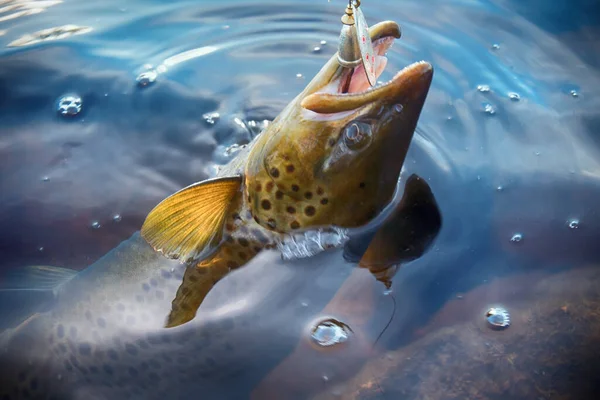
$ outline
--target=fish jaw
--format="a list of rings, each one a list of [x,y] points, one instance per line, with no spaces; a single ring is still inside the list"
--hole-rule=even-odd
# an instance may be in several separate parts
[[[433,68],[428,62],[417,62],[398,72],[392,80],[380,86],[371,88],[361,66],[352,70],[340,67],[336,53],[308,85],[305,90],[292,101],[257,140],[246,165],[245,174],[245,200],[256,222],[267,229],[282,233],[324,226],[348,228],[364,225],[389,203],[395,190],[400,172],[432,80]],[[384,54],[401,32],[394,22],[383,22],[372,27],[370,31],[376,56],[376,72],[379,77],[387,63]]]

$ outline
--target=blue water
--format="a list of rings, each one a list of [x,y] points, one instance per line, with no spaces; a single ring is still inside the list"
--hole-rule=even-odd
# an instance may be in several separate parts
[[[153,206],[179,188],[214,175],[216,166],[229,161],[228,146],[246,143],[298,93],[336,50],[344,2],[318,0],[269,2],[135,1],[76,2],[68,1],[7,1],[0,10],[0,268],[6,270],[29,265],[54,265],[82,270],[136,232]],[[390,79],[397,70],[414,61],[427,60],[436,68],[433,82],[404,170],[420,175],[431,186],[444,222],[432,246],[422,257],[404,265],[393,278],[394,308],[380,285],[357,286],[356,292],[377,291],[368,309],[370,321],[362,329],[375,339],[393,314],[394,318],[380,340],[384,351],[398,351],[433,330],[420,331],[453,300],[499,278],[508,280],[474,297],[464,296],[465,309],[452,309],[440,327],[464,322],[498,299],[505,301],[527,281],[525,274],[575,270],[599,264],[597,199],[600,194],[600,159],[598,137],[600,133],[600,8],[594,0],[544,2],[440,0],[366,1],[362,4],[370,25],[389,18],[401,24],[403,34],[388,54],[389,62],[381,80]],[[253,330],[248,335],[268,335],[276,348],[264,368],[249,375],[240,371],[211,388],[211,399],[239,380],[241,399],[254,387],[259,398],[274,398],[273,393],[294,393],[301,399],[320,391],[324,398],[354,393],[348,381],[360,371],[365,359],[337,367],[307,352],[303,362],[285,361],[305,333]],[[316,318],[350,273],[338,263],[338,254],[318,259],[333,265],[317,284],[304,281],[303,298],[287,291],[277,291],[281,303],[317,302],[304,317],[307,323]],[[69,93],[81,97],[81,112],[68,118],[57,112],[59,100]],[[28,44],[37,31],[74,24],[78,34],[46,34],[46,39]],[[405,393],[390,398],[422,398],[427,379],[422,373]],[[565,291],[572,290],[578,279],[575,272],[561,280]],[[143,87],[136,80],[144,71],[157,78]],[[274,309],[252,311],[268,320]],[[373,355],[371,369],[385,370]],[[312,277],[296,269],[294,280]],[[437,363],[434,352],[420,362]],[[356,315],[357,300],[344,315]]]

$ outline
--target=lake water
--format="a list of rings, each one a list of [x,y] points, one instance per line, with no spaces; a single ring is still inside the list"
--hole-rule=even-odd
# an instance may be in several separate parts
[[[201,336],[203,317],[215,324],[233,320],[237,329],[221,331],[210,328],[206,336],[224,335],[239,347],[211,349],[208,338],[202,347],[162,348],[160,356],[187,353],[187,360],[174,363],[186,373],[162,376],[161,387],[172,398],[265,398],[513,399],[596,398],[600,355],[597,314],[600,303],[599,245],[600,223],[597,200],[600,195],[600,6],[593,0],[543,2],[443,0],[365,1],[362,6],[370,25],[388,18],[401,24],[402,36],[388,52],[389,62],[382,81],[413,61],[426,60],[436,68],[432,86],[405,164],[406,175],[417,174],[430,186],[443,221],[434,241],[421,256],[396,268],[390,290],[335,250],[308,260],[284,262],[272,251],[221,283],[190,333]],[[165,197],[184,186],[209,177],[232,157],[232,145],[247,143],[295,97],[336,50],[344,1],[265,2],[251,1],[56,1],[0,1],[0,269],[5,272],[32,265],[50,265],[83,270],[138,231],[148,212]],[[76,398],[156,398],[152,379],[131,377],[121,386],[107,378],[95,379],[90,369],[63,371],[51,364],[44,372],[53,389],[38,397],[57,395]],[[311,329],[325,318],[335,318],[353,330],[345,342],[324,348],[309,341]],[[490,330],[485,316],[489,307],[503,307],[510,313],[511,325],[505,330]],[[194,374],[195,360],[205,359],[210,352],[214,364]],[[345,335],[335,324],[326,326],[318,334]],[[14,398],[37,397],[11,387],[7,392]],[[5,300],[2,308],[19,311],[21,302]],[[246,304],[227,315],[225,305]]]

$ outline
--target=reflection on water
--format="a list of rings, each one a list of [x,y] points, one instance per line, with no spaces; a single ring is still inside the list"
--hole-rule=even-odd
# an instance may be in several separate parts
[[[383,239],[406,240],[407,255],[398,257],[392,268],[355,267],[384,252],[365,253],[366,239],[310,258],[284,261],[271,252],[217,284],[192,325],[171,330],[158,329],[182,274],[181,268],[155,255],[135,236],[79,277],[85,285],[56,299],[48,291],[1,293],[4,328],[35,311],[53,311],[27,323],[12,346],[22,352],[10,367],[22,395],[44,390],[86,399],[89,393],[116,398],[188,398],[202,391],[206,398],[248,397],[271,398],[285,392],[287,397],[398,398],[586,398],[596,390],[597,360],[596,319],[599,251],[594,241],[600,231],[595,199],[600,194],[597,131],[599,127],[598,29],[592,23],[598,6],[586,1],[570,3],[434,0],[426,4],[418,1],[363,3],[369,24],[389,18],[402,24],[403,36],[389,52],[384,81],[407,64],[424,58],[436,67],[433,84],[405,165],[405,176],[418,175],[430,187],[443,221],[420,252],[414,237],[397,219]],[[246,143],[296,95],[336,49],[341,5],[317,1],[276,3],[135,2],[9,1],[0,8],[0,170],[0,245],[4,272],[28,265],[54,265],[82,270],[136,232],[148,211],[164,197],[186,185],[211,176]],[[306,327],[332,317],[353,329],[348,341],[325,352],[315,346]],[[124,281],[130,291],[105,292],[117,279],[100,271],[137,264],[144,273]],[[500,331],[488,329],[485,312],[500,305],[510,312],[510,328]],[[57,112],[61,99],[74,92],[80,97],[81,110],[67,118]],[[403,217],[436,226],[425,206]],[[84,35],[66,34],[64,27],[90,27]]]

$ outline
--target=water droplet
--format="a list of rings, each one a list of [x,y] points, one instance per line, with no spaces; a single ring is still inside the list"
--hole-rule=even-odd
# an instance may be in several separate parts
[[[500,45],[498,44],[493,44],[492,47],[493,50],[498,50],[500,47]]]
[[[508,97],[513,101],[518,101],[520,100],[520,96],[519,94],[514,92],[510,92],[509,94],[508,92]]]
[[[507,310],[501,307],[492,307],[486,312],[485,316],[487,321],[489,325],[492,329],[500,329],[507,328],[510,324],[510,316]]]
[[[41,245],[38,249],[39,252],[43,252],[44,251],[44,247],[42,246]]]
[[[57,105],[57,109],[58,113],[64,116],[74,116],[78,115],[81,111],[82,105],[82,100],[80,96],[73,94],[69,95],[65,95],[59,99]]]
[[[397,113],[401,113],[403,109],[403,105],[401,104],[395,104],[393,107],[394,111]]]
[[[324,382],[328,382],[329,381],[329,377],[325,375],[323,375],[322,378]]]
[[[136,79],[138,86],[143,87],[149,86],[151,84],[155,82],[158,76],[158,73],[154,70],[148,70],[150,71],[141,72]]]
[[[514,243],[518,243],[522,241],[523,239],[523,235],[519,233],[515,233],[511,238],[510,241]]]
[[[321,51],[321,47],[317,46],[316,45],[313,49],[313,53],[320,53]]]
[[[570,93],[572,97],[577,98],[579,95],[577,91],[575,90],[571,90]]]
[[[453,117],[451,116],[449,116],[445,119],[448,121],[452,121],[453,119]]]
[[[296,78],[300,79],[304,77],[303,76],[301,73],[297,73],[299,74],[296,74]]]
[[[112,219],[113,219],[113,221],[118,223],[119,222],[123,219],[122,218],[120,214],[115,214]]]
[[[211,125],[214,125],[220,118],[220,114],[217,112],[211,112],[203,115],[202,117],[205,121],[207,123]]]
[[[45,182],[51,181],[49,180],[51,179],[47,176],[43,176],[45,177],[42,177],[42,181]]]
[[[490,92],[490,87],[487,85],[478,85],[477,88],[478,91],[484,93]]]
[[[579,227],[579,223],[580,223],[578,219],[573,219],[569,221],[568,220],[568,225],[570,229],[578,229]]]
[[[496,190],[499,191],[499,192],[504,190],[503,185],[502,187],[501,185],[497,187]]]
[[[101,226],[101,225],[98,221],[94,221],[93,223],[92,221],[91,228],[95,229],[99,229]]]
[[[321,40],[320,43],[322,45],[326,45],[327,43],[327,41],[325,40]]]
[[[493,115],[496,113],[496,110],[494,106],[490,104],[485,104],[484,107],[484,111],[486,114]]]
[[[349,337],[351,330],[347,325],[334,319],[328,319],[318,323],[312,330],[311,337],[318,345],[326,347],[345,342]]]

